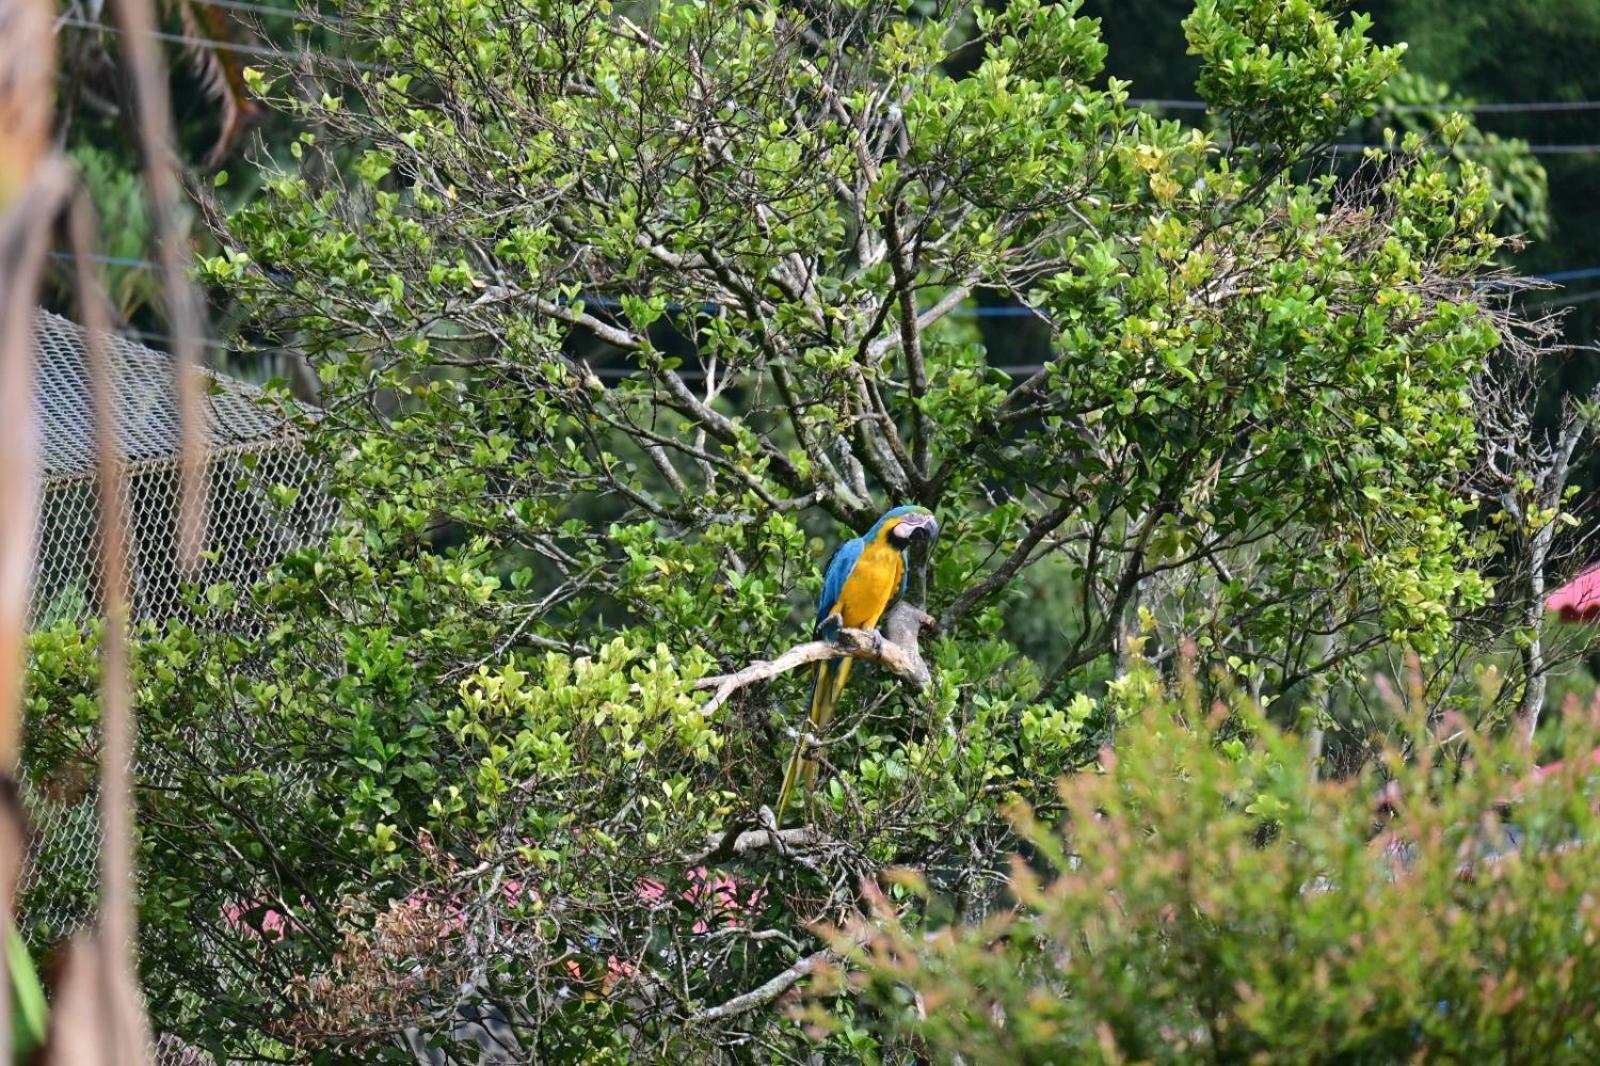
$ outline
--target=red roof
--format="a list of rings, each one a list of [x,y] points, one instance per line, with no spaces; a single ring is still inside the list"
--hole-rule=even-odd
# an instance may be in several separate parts
[[[1600,619],[1600,566],[1590,568],[1546,598],[1546,609],[1558,613],[1562,620],[1592,622]]]

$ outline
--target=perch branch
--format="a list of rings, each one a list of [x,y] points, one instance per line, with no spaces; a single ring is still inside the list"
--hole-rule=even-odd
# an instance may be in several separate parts
[[[796,847],[809,848],[833,842],[812,825],[798,828],[782,829],[763,828],[742,830],[738,827],[724,833],[711,833],[706,839],[706,849],[685,858],[686,863],[693,865],[741,857],[766,848],[773,848],[782,852]]]
[[[845,657],[872,660],[920,689],[930,684],[931,676],[920,654],[918,639],[922,627],[936,625],[935,620],[925,612],[908,604],[898,604],[890,613],[881,630],[841,628],[832,639],[817,640],[795,646],[772,661],[758,660],[733,673],[703,678],[696,683],[696,689],[715,689],[703,712],[710,713],[723,705],[738,690],[776,677],[805,665],[837,657]]]

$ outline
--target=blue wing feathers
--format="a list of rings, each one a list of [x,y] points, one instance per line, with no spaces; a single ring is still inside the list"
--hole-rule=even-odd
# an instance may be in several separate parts
[[[862,539],[856,538],[842,544],[834,554],[827,567],[822,590],[818,602],[818,610],[815,626],[820,635],[828,618],[836,610],[846,582],[864,549],[865,543]]]

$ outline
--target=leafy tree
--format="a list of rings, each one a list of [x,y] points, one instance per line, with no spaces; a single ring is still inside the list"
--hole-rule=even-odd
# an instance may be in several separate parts
[[[1595,143],[1593,111],[1584,106],[1600,94],[1600,76],[1589,59],[1600,39],[1600,11],[1589,5],[1537,0],[1459,8],[1409,0],[1384,0],[1371,5],[1386,38],[1409,42],[1410,65],[1422,76],[1446,81],[1477,101],[1510,104],[1553,102],[1556,107],[1481,114],[1477,120],[1487,129],[1537,144],[1581,146]],[[1521,269],[1561,275],[1599,265],[1593,253],[1600,227],[1592,192],[1600,165],[1600,151],[1567,151],[1544,155],[1540,161],[1548,176],[1551,226],[1517,258]],[[1600,330],[1593,278],[1581,275],[1564,279],[1565,292],[1534,295],[1542,313],[1565,313],[1564,330],[1575,347],[1592,343]],[[1545,420],[1550,422],[1561,397],[1585,395],[1597,382],[1590,360],[1575,357],[1547,367],[1553,386],[1547,390]],[[1588,495],[1600,480],[1592,455],[1581,463],[1575,479]]]
[[[1494,189],[1473,163],[1422,151],[1417,136],[1347,176],[1310,171],[1321,147],[1374,108],[1399,56],[1314,4],[1207,0],[1184,23],[1221,135],[1128,108],[1122,83],[1096,87],[1106,52],[1074,6],[1021,2],[978,13],[982,61],[952,77],[953,12],[867,3],[811,8],[674,1],[624,15],[606,4],[378,3],[346,14],[376,69],[331,65],[313,92],[274,94],[271,71],[248,77],[305,127],[287,171],[264,159],[263,195],[228,216],[206,275],[240,299],[259,335],[299,338],[315,361],[328,408],[311,429],[346,508],[347,528],[236,605],[235,635],[168,630],[144,656],[147,758],[162,774],[146,825],[147,977],[174,1025],[225,1050],[366,1057],[407,1029],[416,1040],[500,1039],[542,1059],[792,1057],[809,1036],[773,1004],[830,957],[809,929],[858,915],[865,881],[910,866],[970,918],[1000,903],[1015,801],[1049,805],[1056,778],[1089,762],[1149,697],[1135,653],[1167,666],[1191,644],[1203,679],[1231,669],[1286,722],[1377,653],[1419,654],[1453,678],[1493,599],[1494,525],[1468,525],[1489,420],[1473,383],[1500,344],[1538,344],[1497,297]],[[804,709],[799,676],[744,686],[734,672],[796,643],[827,545],[900,501],[934,507],[945,531],[907,593],[942,623],[918,670],[861,671],[829,736],[812,739],[827,782],[815,823],[780,832],[764,819]],[[1014,294],[1049,328],[1049,362],[1010,371],[964,313],[979,288]],[[81,654],[47,637],[35,699],[71,703]],[[830,1056],[870,1059],[876,1046],[861,1007],[837,999]],[[1031,620],[1030,583],[1072,606],[1065,623]],[[1511,676],[1493,713],[1514,704],[1524,678]]]
[[[288,102],[366,153],[356,190],[318,189],[316,173],[284,176],[231,222],[232,253],[211,265],[261,311],[313,337],[336,414],[381,392],[414,481],[373,484],[390,508],[524,541],[557,536],[573,499],[596,490],[672,527],[815,505],[849,524],[869,522],[883,496],[978,512],[939,556],[955,617],[975,613],[1038,554],[1075,558],[1083,594],[1080,625],[1050,687],[1109,657],[1145,583],[1163,574],[1194,574],[1246,544],[1270,580],[1220,583],[1218,602],[1184,627],[1228,655],[1232,613],[1323,613],[1314,592],[1350,583],[1335,614],[1375,639],[1440,639],[1452,603],[1481,596],[1457,522],[1373,522],[1412,507],[1445,514],[1472,436],[1465,384],[1496,338],[1492,316],[1447,280],[1490,262],[1489,199],[1479,175],[1420,158],[1346,183],[1291,181],[1283,167],[1367,110],[1397,58],[1308,7],[1201,6],[1189,28],[1232,140],[1224,152],[1200,133],[1123,110],[1120,89],[1089,90],[1103,54],[1088,21],[1024,4],[983,18],[991,57],[963,81],[943,76],[943,25],[851,11],[832,25],[757,19],[734,28],[698,6],[664,8],[647,28],[585,7],[560,20],[537,13],[480,29],[423,8],[376,42],[376,55],[417,68],[350,85],[350,96]],[[1029,377],[999,374],[952,316],[978,284],[1020,293],[1055,327],[1058,356]],[[615,388],[568,355],[576,335],[606,342]],[[557,60],[602,79],[591,94],[540,73]],[[520,49],[512,60],[467,59],[481,50]],[[975,561],[999,546],[1007,556],[989,572]],[[564,436],[571,450],[520,450]],[[356,422],[364,448],[383,438]],[[1280,682],[1305,672],[1276,662]]]

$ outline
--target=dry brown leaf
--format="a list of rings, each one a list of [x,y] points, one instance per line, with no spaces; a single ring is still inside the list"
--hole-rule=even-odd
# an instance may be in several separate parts
[[[27,185],[40,161],[50,149],[53,118],[54,57],[53,4],[47,0],[0,0],[0,210],[10,204]]]

